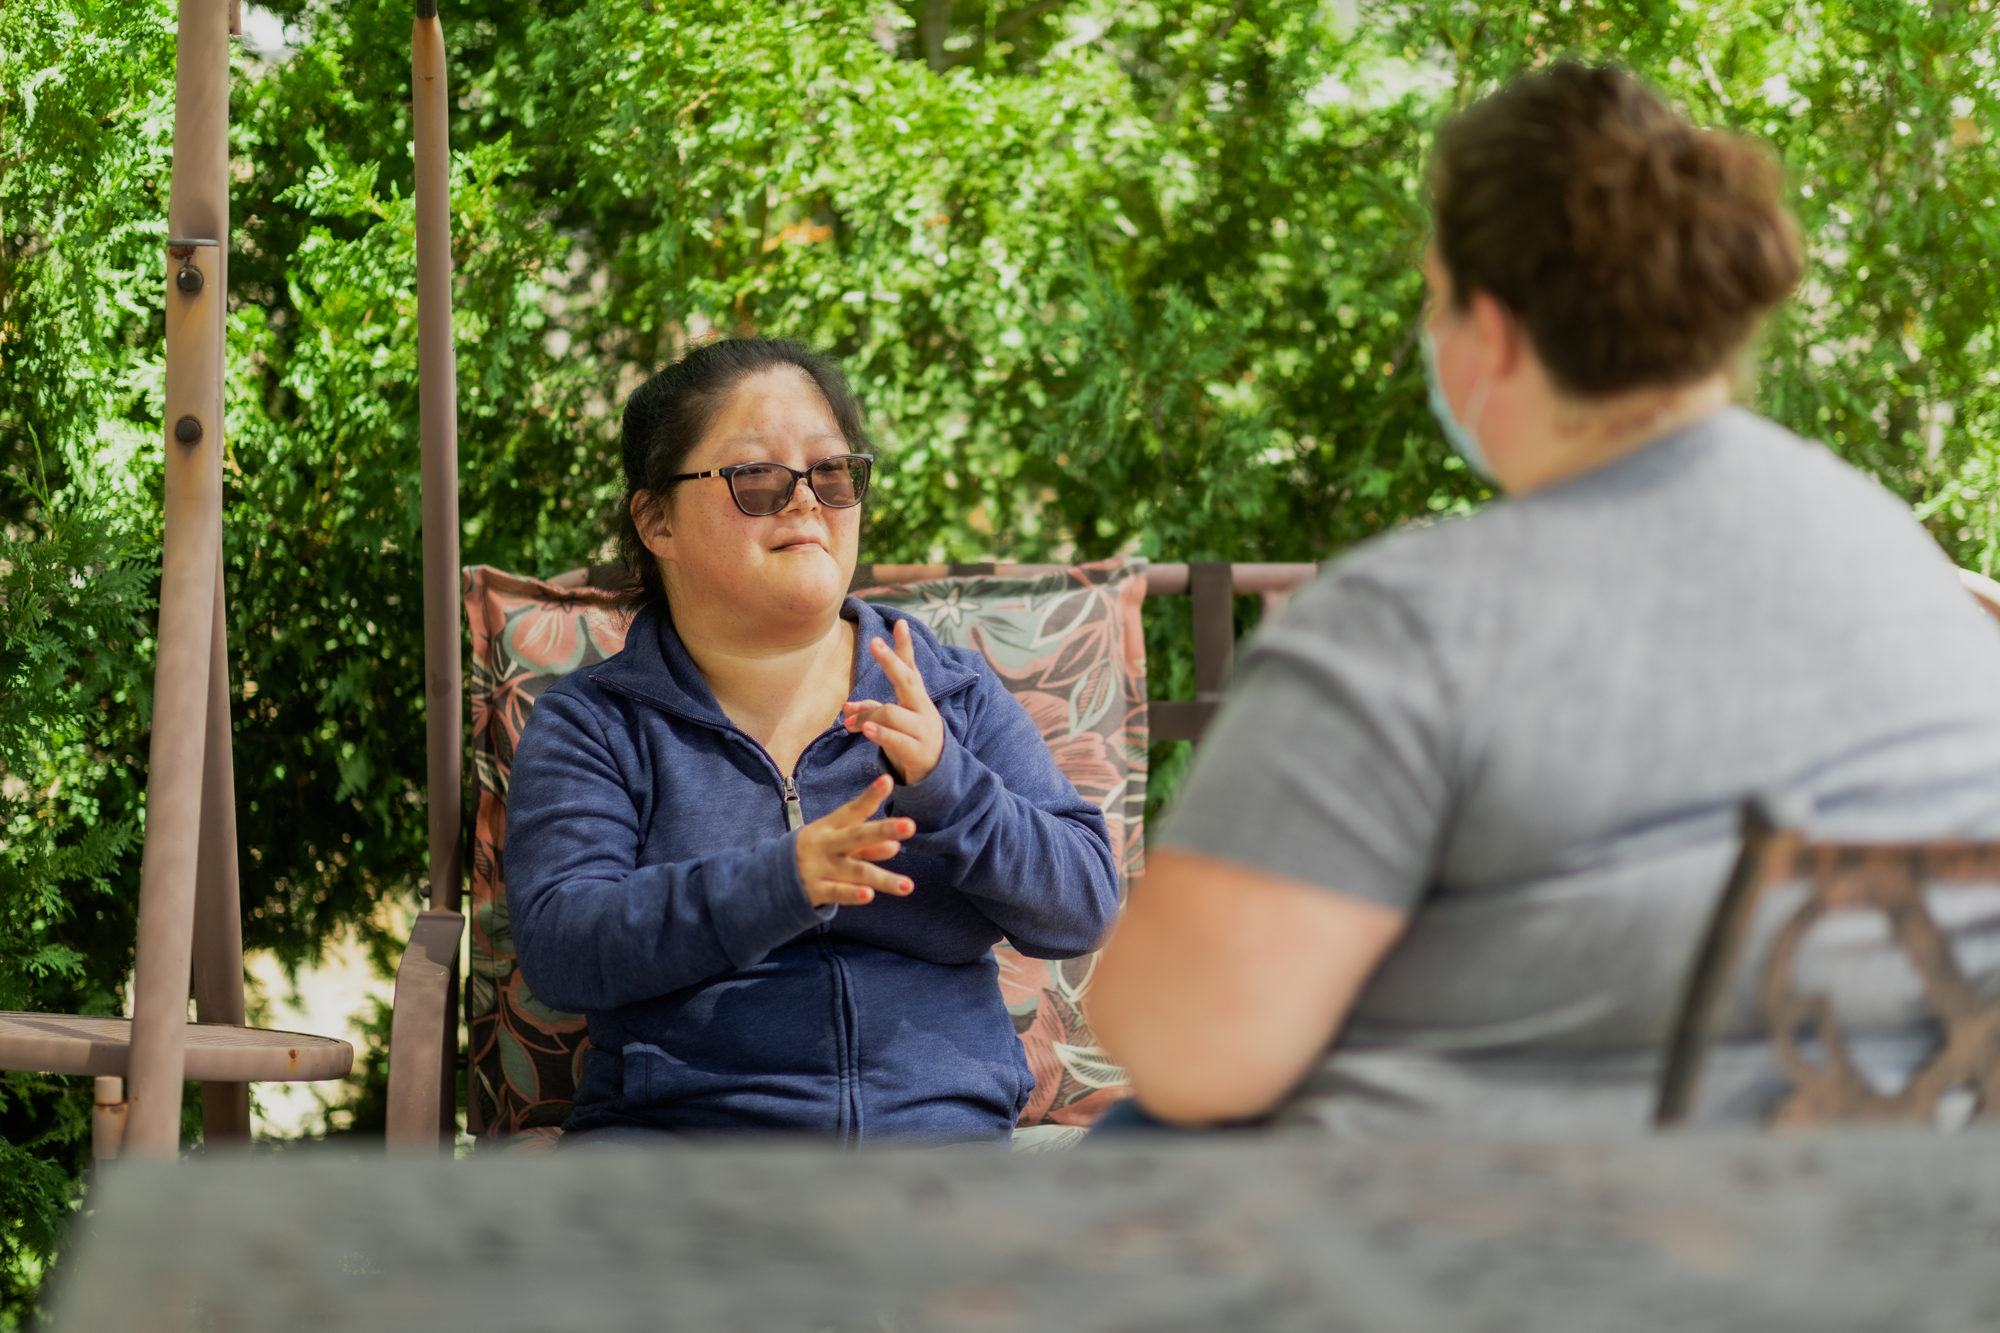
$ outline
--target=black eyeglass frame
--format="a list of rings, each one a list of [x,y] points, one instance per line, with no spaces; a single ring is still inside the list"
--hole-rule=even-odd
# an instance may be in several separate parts
[[[798,482],[803,479],[811,489],[816,500],[826,508],[841,509],[856,507],[864,501],[872,476],[873,454],[849,453],[830,456],[820,460],[806,470],[798,470],[774,461],[760,461],[744,463],[707,471],[674,475],[667,479],[669,484],[690,480],[719,477],[728,481],[732,500],[745,516],[760,517],[775,516],[789,506],[795,496]],[[783,497],[776,508],[764,513],[753,512],[745,506],[734,485],[734,475],[749,468],[776,468],[790,474]],[[846,462],[859,459],[864,465],[862,478],[853,501],[846,504],[834,504],[821,495],[812,479],[812,472],[831,463]]]

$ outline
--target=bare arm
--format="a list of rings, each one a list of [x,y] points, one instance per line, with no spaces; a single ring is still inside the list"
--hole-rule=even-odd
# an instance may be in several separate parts
[[[1140,1100],[1151,1114],[1176,1123],[1199,1124],[1252,1117],[1271,1109],[1325,1050],[1344,1021],[1360,989],[1408,923],[1404,911],[1225,860],[1164,848],[1149,854],[1148,869],[1104,950],[1086,1004],[1089,1018],[1109,1054],[1127,1069]]]

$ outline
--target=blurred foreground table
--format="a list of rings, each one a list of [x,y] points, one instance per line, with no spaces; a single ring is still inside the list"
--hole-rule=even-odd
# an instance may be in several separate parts
[[[58,1288],[54,1328],[70,1333],[206,1330],[403,1330],[532,1333],[641,1330],[860,1331],[1357,1330],[1665,1333],[1709,1329],[1961,1333],[2000,1329],[2000,1132],[1976,1131],[1949,1138],[1889,1131],[1787,1139],[1679,1138],[1606,1146],[1338,1145],[1297,1140],[1147,1144],[1024,1156],[977,1150],[848,1153],[798,1146],[613,1150],[451,1160],[290,1154],[169,1164],[117,1163],[95,1190]]]

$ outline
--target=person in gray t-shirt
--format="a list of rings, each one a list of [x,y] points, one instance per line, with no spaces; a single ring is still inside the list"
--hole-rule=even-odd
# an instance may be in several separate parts
[[[1727,364],[1798,276],[1798,249],[1766,158],[1742,142],[1693,130],[1627,75],[1564,63],[1477,104],[1439,136],[1427,362],[1446,435],[1508,495],[1472,516],[1374,540],[1340,560],[1254,640],[1093,980],[1090,1015],[1151,1115],[1190,1125],[1270,1115],[1354,1134],[1457,1131],[1524,1136],[1633,1133],[1647,1127],[1661,1044],[1735,849],[1740,803],[1757,795],[1809,816],[1814,833],[1853,840],[2000,834],[2000,637],[1904,504],[1824,450],[1728,403]],[[1858,1024],[1894,1037],[1918,1002],[1913,978],[1891,966],[1870,971]],[[2000,979],[2000,923],[1960,930],[1960,957],[1989,988]],[[1758,1111],[1755,1071],[1737,1078],[1738,1110]]]

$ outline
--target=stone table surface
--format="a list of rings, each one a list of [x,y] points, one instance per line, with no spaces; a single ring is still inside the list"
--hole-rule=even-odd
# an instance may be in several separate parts
[[[56,1280],[57,1331],[462,1330],[492,1333],[652,1330],[872,1333],[1141,1330],[1408,1330],[1412,1333],[1641,1333],[1717,1329],[1781,1333],[1967,1333],[2000,1331],[2000,1132],[1981,1129],[1950,1137],[1888,1130],[1790,1138],[1680,1137],[1601,1145],[1341,1144],[1295,1139],[1125,1142],[1033,1156],[972,1149],[848,1152],[798,1145],[617,1149],[448,1159],[291,1154],[113,1166],[91,1192],[71,1258]]]

